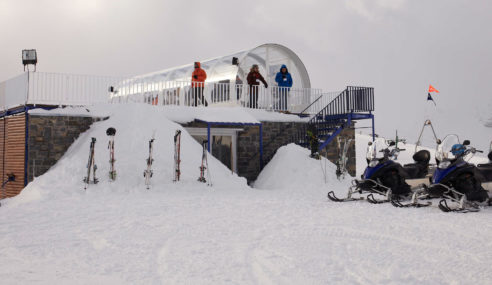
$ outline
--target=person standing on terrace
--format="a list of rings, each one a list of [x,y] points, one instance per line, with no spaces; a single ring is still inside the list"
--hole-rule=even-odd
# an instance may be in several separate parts
[[[275,81],[277,82],[279,88],[278,92],[279,96],[279,110],[282,111],[288,111],[288,97],[290,89],[293,85],[293,81],[290,73],[289,73],[286,65],[282,65],[279,72],[276,75]]]
[[[195,62],[194,64],[194,68],[195,68],[192,74],[192,80],[191,78],[192,84],[191,83],[192,90],[191,88],[192,96],[194,101],[194,105],[192,106],[198,106],[198,99],[200,99],[201,104],[205,106],[208,106],[208,102],[205,100],[203,92],[204,90],[204,84],[207,77],[206,71],[201,68],[201,63],[199,62]]]
[[[264,84],[265,88],[269,88],[267,83],[263,77],[259,72],[259,68],[257,64],[254,64],[250,70],[250,71],[247,77],[247,81],[249,86],[250,96],[249,104],[249,108],[258,108],[258,88],[261,81]]]

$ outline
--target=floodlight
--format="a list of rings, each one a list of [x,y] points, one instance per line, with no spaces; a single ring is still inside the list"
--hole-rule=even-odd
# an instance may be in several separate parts
[[[24,67],[24,71],[26,66],[27,65],[31,64],[34,65],[36,71],[37,57],[37,53],[35,49],[30,49],[32,50],[23,50],[22,53],[22,60]]]

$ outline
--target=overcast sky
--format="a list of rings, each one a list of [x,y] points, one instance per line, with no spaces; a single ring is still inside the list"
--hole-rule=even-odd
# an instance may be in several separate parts
[[[201,0],[197,1],[135,0],[0,0],[0,82],[22,73],[21,49],[37,48],[39,60],[38,71],[106,75],[136,75],[236,52],[268,42],[283,44],[296,52],[307,67],[313,87],[330,91],[343,89],[346,85],[373,86],[376,94],[376,131],[385,135],[392,135],[396,129],[411,141],[415,141],[424,119],[430,116],[436,123],[436,130],[439,136],[452,132],[478,140],[483,146],[492,139],[492,130],[475,125],[492,117],[492,91],[489,83],[492,78],[492,0],[363,0],[233,1]],[[428,84],[433,84],[441,93],[436,95],[437,109],[426,102]]]

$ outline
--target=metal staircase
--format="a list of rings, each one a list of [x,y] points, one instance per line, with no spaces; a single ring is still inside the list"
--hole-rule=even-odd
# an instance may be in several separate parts
[[[374,110],[374,88],[368,87],[361,87],[349,86],[326,106],[309,120],[308,124],[299,130],[298,134],[293,138],[293,142],[305,147],[309,148],[308,130],[314,130],[316,137],[320,140],[318,152],[323,149],[339,134],[346,128],[350,128],[353,122],[357,120],[372,119],[372,129],[374,138],[374,116],[372,113]]]

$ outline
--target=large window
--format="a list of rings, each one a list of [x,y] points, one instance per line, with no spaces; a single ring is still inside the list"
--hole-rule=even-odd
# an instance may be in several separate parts
[[[223,128],[211,128],[210,139],[211,150],[210,151],[213,156],[219,160],[232,171],[237,173],[237,132],[243,129]],[[207,128],[186,128],[190,135],[201,144],[203,141],[207,140]]]

